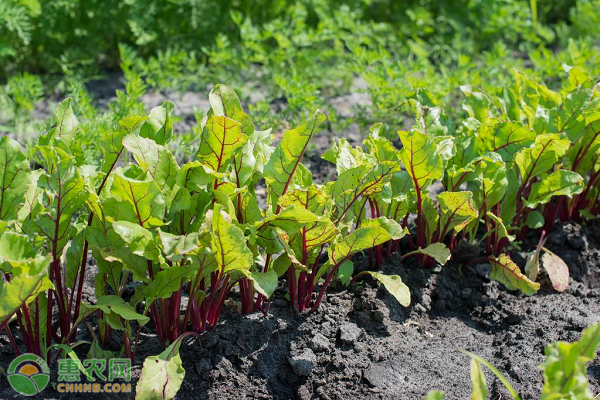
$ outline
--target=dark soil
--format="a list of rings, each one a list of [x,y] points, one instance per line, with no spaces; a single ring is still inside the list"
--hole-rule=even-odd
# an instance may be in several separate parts
[[[537,295],[530,297],[506,290],[499,284],[488,279],[489,264],[469,266],[453,263],[430,270],[421,269],[412,264],[403,264],[396,255],[384,267],[384,272],[400,274],[412,291],[413,305],[404,309],[382,288],[371,280],[348,289],[334,288],[316,313],[300,316],[291,311],[281,291],[274,297],[268,315],[254,314],[242,317],[227,313],[216,328],[199,339],[187,341],[181,350],[186,377],[177,399],[238,399],[242,398],[309,399],[367,398],[386,399],[420,399],[431,389],[445,390],[448,399],[469,399],[469,359],[458,351],[459,347],[476,353],[488,360],[507,376],[524,399],[538,399],[543,384],[541,371],[536,367],[544,361],[543,346],[554,341],[576,341],[585,327],[600,320],[600,221],[586,226],[569,223],[558,227],[550,236],[548,244],[571,268],[571,283],[564,293],[555,293],[550,284],[542,279],[543,287]],[[145,356],[158,354],[162,349],[155,336],[143,333],[134,375],[138,377]],[[596,359],[587,367],[592,392],[600,394],[600,360]],[[502,386],[491,374],[486,372],[492,400],[509,398]],[[5,336],[0,336],[0,366],[6,368],[14,356]],[[17,398],[3,376],[0,380],[0,398]],[[61,397],[50,386],[40,398]],[[82,345],[79,350],[85,355],[88,346]],[[364,266],[364,259],[358,259],[357,267]]]

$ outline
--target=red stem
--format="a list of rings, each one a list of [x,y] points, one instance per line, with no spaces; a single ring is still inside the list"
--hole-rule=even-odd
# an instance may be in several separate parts
[[[4,329],[5,329],[6,332],[12,347],[15,352],[18,357],[19,355],[20,357],[21,353],[16,342],[8,325],[6,325]]]

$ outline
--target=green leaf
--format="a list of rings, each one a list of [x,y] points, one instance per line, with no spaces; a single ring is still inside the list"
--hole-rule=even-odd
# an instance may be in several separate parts
[[[43,191],[41,187],[38,186],[38,182],[40,178],[44,173],[43,169],[35,170],[30,172],[30,180],[23,198],[23,203],[16,212],[17,220],[27,226],[31,226],[32,222],[43,209],[41,204],[40,197]],[[23,227],[24,231],[28,231],[28,227]]]
[[[113,229],[127,245],[129,251],[136,255],[146,258],[150,260],[157,261],[160,253],[156,242],[151,232],[138,224],[126,221],[115,221],[112,225]]]
[[[160,145],[163,145],[171,139],[173,132],[173,125],[172,114],[175,106],[169,101],[165,101],[163,104],[152,109],[147,119],[141,127],[139,135],[143,138],[147,138],[151,139]]]
[[[354,147],[344,138],[335,141],[325,154],[323,154],[322,159],[329,161],[335,164],[339,176],[346,171],[366,164],[374,165],[379,161],[386,161],[377,159],[370,154],[364,152],[360,146]],[[398,157],[392,161],[397,162]]]
[[[316,185],[311,185],[308,189],[304,190],[299,189],[287,192],[285,195],[279,198],[278,203],[284,209],[291,206],[295,206],[305,208],[314,214],[321,215],[326,214],[330,212],[333,204],[332,200],[324,188]]]
[[[50,145],[55,140],[63,143],[68,149],[72,145],[76,138],[75,137],[79,127],[79,122],[74,114],[72,106],[73,98],[67,98],[58,105],[56,111],[56,115],[57,125],[45,135],[41,136],[38,142],[41,145]]]
[[[305,123],[294,129],[285,132],[281,141],[267,163],[264,168],[264,178],[270,190],[273,194],[277,198],[286,193],[288,189],[296,189],[291,184],[309,142],[319,127],[326,119],[325,115],[317,110]]]
[[[55,254],[59,254],[67,243],[72,229],[72,218],[92,195],[86,186],[79,169],[75,168],[72,162],[72,158],[57,148],[40,147],[39,149],[47,160],[49,173],[43,175],[39,178],[38,185],[44,190],[45,198],[44,206],[46,211],[37,215],[34,221],[37,232],[51,243]]]
[[[536,210],[532,210],[527,216],[526,220],[526,224],[529,228],[534,229],[538,229],[543,227],[545,223],[545,219],[542,213]]]
[[[250,118],[243,110],[238,96],[232,88],[223,84],[216,84],[211,90],[209,94],[209,102],[211,106],[212,113],[217,116],[224,116],[239,122],[241,123],[241,130],[244,134],[249,135],[253,133],[255,128]]]
[[[364,271],[369,275],[376,279],[382,284],[383,284],[387,291],[391,293],[394,297],[402,306],[407,307],[410,305],[411,299],[410,289],[403,283],[401,277],[397,275],[385,275],[381,273],[370,271]]]
[[[0,233],[0,261],[17,262],[26,262],[27,259],[34,258],[36,254],[35,249],[31,244],[28,237],[24,235],[9,231]]]
[[[348,260],[347,260],[341,264],[338,270],[338,277],[344,286],[348,286],[349,285],[352,278],[352,275],[354,271],[354,265],[352,261]]]
[[[319,217],[305,208],[298,207],[294,204],[289,207],[284,209],[278,214],[264,219],[261,225],[261,227],[273,226],[278,227],[288,232],[295,232],[307,224],[315,222],[319,220]]]
[[[400,168],[397,162],[384,161],[376,164],[364,164],[357,167],[349,169],[340,174],[338,178],[333,185],[328,187],[332,190],[329,195],[335,202],[339,214],[338,219],[345,217],[348,221],[358,214],[359,206],[358,199],[376,195],[382,191],[387,183],[390,182],[394,175]],[[355,210],[351,209],[354,205]]]
[[[262,178],[262,174],[266,163],[273,153],[274,149],[271,145],[272,140],[271,129],[264,131],[254,130],[244,145],[238,149],[234,155],[234,168],[236,176],[236,183],[241,187],[247,185],[253,181]],[[244,126],[241,130],[244,131]]]
[[[230,271],[237,270],[248,271],[251,267],[253,263],[253,254],[247,246],[245,237],[243,231],[232,223],[227,214],[223,213],[221,205],[215,204],[212,220],[212,231],[211,246],[214,252],[219,269],[222,273],[226,273]]]
[[[480,148],[479,153],[494,152],[500,155],[505,162],[511,161],[516,153],[523,148],[529,146],[534,142],[536,135],[534,131],[525,127],[517,122],[508,121],[506,122],[499,122],[494,125],[486,126],[481,129],[481,133],[478,138]]]
[[[32,302],[39,293],[49,288],[53,288],[52,283],[46,278],[47,272],[47,268],[51,260],[51,256],[37,256],[22,262],[11,262],[12,271],[11,278],[8,282],[4,279],[0,279],[0,322],[4,322],[8,318],[20,307],[26,302]]]
[[[501,254],[498,258],[490,257],[490,262],[492,266],[491,278],[505,285],[510,290],[519,290],[529,296],[534,294],[540,289],[540,284],[532,281],[526,276],[522,274],[520,268],[505,254]]]
[[[440,221],[440,225],[442,228],[441,235],[444,235],[452,229],[458,233],[479,215],[473,206],[471,201],[472,197],[472,192],[441,192],[437,197],[440,207],[441,216]]]
[[[29,164],[21,150],[21,146],[14,140],[5,135],[0,138],[0,219],[6,221],[16,219],[19,206],[23,203],[24,196],[32,179]]]
[[[450,259],[452,255],[450,251],[444,243],[437,242],[430,245],[423,249],[419,249],[409,252],[402,257],[405,258],[412,255],[421,254],[425,255],[434,259],[442,266],[446,264]]]
[[[548,123],[546,128],[547,132],[552,132],[565,133],[571,141],[578,141],[584,133],[586,124],[584,112],[585,112],[589,101],[592,96],[592,91],[588,89],[581,89],[568,94],[562,103],[557,107],[551,109],[549,114]]]
[[[92,381],[96,379],[93,376],[83,365],[83,364],[74,350],[74,348],[82,344],[86,344],[89,342],[81,341],[70,346],[65,344],[54,344],[47,348],[47,354],[51,349],[55,348],[62,351],[62,356],[65,360],[67,356],[73,360],[77,366],[81,373],[82,373],[86,376],[88,380]]]
[[[108,313],[115,313],[125,320],[130,321],[137,321],[141,325],[145,325],[149,321],[149,317],[137,313],[133,307],[119,296],[113,295],[106,295],[108,296],[99,297],[95,306],[88,306],[91,307],[97,307]]]
[[[445,394],[443,391],[437,390],[431,390],[433,391],[429,391],[425,398],[422,400],[444,400]]]
[[[115,353],[107,350],[103,350],[100,346],[98,340],[94,337],[87,354],[87,359],[92,359],[90,358],[109,360],[118,356]]]
[[[486,380],[482,370],[480,364],[477,360],[473,359],[472,358],[470,367],[471,383],[471,400],[486,400],[488,392],[487,387]]]
[[[555,196],[566,196],[570,197],[583,191],[584,187],[584,181],[581,175],[575,172],[566,170],[557,170],[550,174],[546,174],[542,175],[541,180],[533,184],[529,195],[525,202],[528,208],[535,208],[540,204],[546,204]]]
[[[284,275],[292,264],[292,260],[287,252],[284,252],[273,261],[272,268],[277,274],[279,278],[280,277]]]
[[[479,88],[471,85],[462,85],[460,88],[466,98],[463,102],[462,108],[468,113],[471,118],[474,118],[483,123],[486,123],[490,118],[490,108],[491,102],[489,96]]]
[[[459,349],[462,353],[470,357],[474,360],[483,365],[491,371],[498,379],[504,386],[512,396],[514,400],[521,400],[521,398],[504,375],[490,363],[486,360],[478,355],[467,351],[462,349]]]
[[[102,152],[102,163],[99,170],[105,173],[110,173],[114,168],[124,149],[122,142],[123,138],[130,133],[137,131],[147,118],[136,116],[126,118],[120,121],[119,124],[121,128],[115,131],[110,131],[101,138],[100,143],[100,148]]]
[[[144,362],[141,375],[136,387],[136,400],[165,400],[174,398],[180,388],[185,376],[185,371],[179,354],[180,340],[175,340],[167,349],[157,356],[148,356]]]
[[[563,260],[559,256],[547,249],[543,248],[545,252],[541,258],[541,262],[551,281],[555,290],[562,293],[568,287],[569,281],[569,268]]]
[[[406,170],[412,179],[415,189],[419,191],[430,182],[441,179],[443,175],[443,160],[437,152],[437,147],[429,137],[425,134],[415,131],[408,132],[404,131],[397,132],[404,147],[400,151],[400,158]]]
[[[333,249],[329,248],[329,258],[334,263],[342,262],[349,258],[353,255],[360,251],[377,246],[390,240],[397,240],[403,237],[406,232],[397,222],[383,217],[375,219],[365,220],[360,227],[334,244]]]
[[[399,158],[398,150],[394,146],[392,142],[384,137],[380,136],[381,129],[383,128],[383,124],[379,123],[376,123],[369,128],[371,133],[363,142],[369,149],[371,154],[375,155],[376,159],[379,161],[393,161],[397,162]]]
[[[157,144],[154,140],[148,139],[134,135],[127,135],[122,142],[124,147],[131,153],[140,167],[151,176],[160,188],[169,206],[176,190],[175,185],[179,167],[173,155],[169,150],[162,146]]]
[[[190,191],[198,191],[207,190],[209,184],[217,178],[223,178],[227,175],[223,173],[217,173],[208,166],[199,161],[193,161],[183,165],[179,171],[177,178],[177,184],[181,187],[188,189]]]
[[[590,391],[587,376],[586,364],[595,358],[597,349],[600,344],[600,324],[596,323],[583,330],[580,340],[574,343],[556,342],[545,347],[546,361],[540,366],[544,375],[544,384],[540,400],[568,399],[589,400],[595,399],[594,394]]]
[[[183,257],[185,255],[193,251],[199,247],[199,234],[195,232],[185,235],[175,235],[159,230],[158,232],[163,252],[168,260],[175,262],[180,261]]]
[[[64,267],[65,271],[65,285],[70,288],[74,288],[75,286],[77,275],[81,266],[84,242],[85,242],[85,223],[79,222],[74,224],[71,233],[71,240],[67,245],[64,253],[65,265]]]
[[[558,134],[543,134],[537,136],[534,143],[531,147],[525,148],[518,152],[515,156],[515,161],[524,182],[527,182],[532,178],[541,174],[551,169],[566,152],[570,145],[569,140],[563,138]]]
[[[119,290],[122,269],[133,272],[133,276],[134,280],[143,281],[148,281],[148,267],[146,259],[131,252],[125,241],[116,233],[112,227],[102,222],[100,218],[94,218],[92,226],[87,227],[85,235],[93,252],[94,258],[98,261],[98,265],[101,272],[107,274],[107,280],[115,292]]]
[[[196,157],[205,165],[216,172],[224,172],[233,156],[235,150],[244,145],[249,137],[241,131],[241,123],[225,116],[220,116],[214,115],[210,116],[202,132],[201,141]]]
[[[569,151],[569,158],[573,166],[574,170],[584,176],[593,168],[597,159],[597,154],[600,149],[600,119],[598,119],[588,124],[581,139],[575,142]]]
[[[253,283],[255,290],[264,296],[268,298],[272,295],[276,288],[278,283],[278,274],[275,270],[271,269],[264,273],[260,272],[250,272],[248,277]]]
[[[157,299],[170,297],[174,292],[180,289],[183,281],[187,281],[189,277],[193,274],[193,270],[185,266],[174,266],[161,270],[155,275],[153,280],[149,283],[145,289],[146,302],[147,302],[146,306],[149,307],[152,302]]]
[[[512,70],[519,96],[521,97],[522,105],[528,107],[531,113],[535,113],[540,105],[545,108],[553,108],[561,103],[561,95],[549,89],[543,84],[539,83],[522,72],[515,69]]]
[[[502,220],[507,221],[512,221],[516,212],[517,200],[517,195],[519,190],[520,184],[518,176],[515,168],[510,168],[506,170],[506,176],[508,183],[506,193],[501,203],[501,209],[500,216]]]
[[[165,200],[160,188],[154,180],[149,176],[141,175],[134,167],[130,167],[126,170],[119,168],[114,171],[114,178],[110,190],[111,195],[119,202],[115,205],[105,202],[105,208],[109,205],[113,206],[109,215],[115,215],[116,220],[122,219],[132,222],[137,222],[142,226],[147,228],[165,225],[162,221],[165,211]]]
[[[504,198],[509,184],[507,176],[506,166],[504,162],[497,153],[488,153],[483,156],[477,158],[472,161],[464,168],[464,172],[460,173],[456,180],[452,182],[451,191],[455,191],[461,187],[457,184],[465,182],[467,190],[473,192],[473,199],[476,209],[481,209],[485,203],[486,210],[489,210]],[[449,179],[451,174],[449,170]]]

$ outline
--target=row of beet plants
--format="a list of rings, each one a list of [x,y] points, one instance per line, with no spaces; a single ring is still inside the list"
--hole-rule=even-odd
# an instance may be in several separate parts
[[[140,398],[175,395],[185,374],[177,351],[184,337],[199,334],[216,325],[225,306],[242,313],[267,312],[271,295],[284,281],[292,308],[300,312],[317,310],[334,278],[347,285],[367,275],[382,283],[403,306],[410,305],[410,290],[397,275],[385,275],[375,270],[406,241],[409,250],[402,257],[413,256],[422,267],[446,263],[461,243],[483,244],[483,253],[472,260],[492,264],[491,278],[531,296],[540,288],[536,280],[542,265],[558,291],[568,284],[568,266],[544,246],[545,234],[558,221],[587,219],[598,216],[600,121],[596,83],[583,69],[571,68],[560,91],[554,91],[516,71],[514,85],[491,95],[472,87],[464,86],[466,119],[454,127],[427,91],[420,92],[407,102],[417,116],[412,130],[399,132],[400,150],[381,134],[382,125],[375,125],[361,147],[340,139],[322,157],[336,165],[337,180],[318,184],[302,161],[310,141],[327,118],[318,110],[304,124],[288,131],[275,147],[272,132],[257,130],[232,89],[219,84],[209,94],[210,109],[202,119],[198,150],[193,160],[180,165],[169,149],[173,135],[172,104],[167,102],[146,115],[126,117],[113,132],[91,139],[82,137],[69,99],[58,105],[56,126],[38,139],[35,155],[28,159],[17,142],[7,137],[0,138],[0,269],[0,328],[9,338],[17,354],[24,349],[52,361],[61,356],[75,357],[78,327],[93,315],[97,321],[97,337],[89,350],[94,356],[111,354],[104,351],[113,335],[122,335],[122,353],[134,360],[143,325],[149,324],[167,348],[161,355],[147,359],[138,387]],[[523,271],[508,256],[509,243],[523,239],[530,230],[541,231],[541,239]],[[97,262],[94,305],[82,301],[90,254]],[[366,251],[371,264],[369,269],[354,275],[353,256]],[[266,186],[266,196],[257,196],[257,189]],[[125,298],[126,288],[134,286],[133,295]],[[23,341],[21,347],[13,334],[18,331]]]

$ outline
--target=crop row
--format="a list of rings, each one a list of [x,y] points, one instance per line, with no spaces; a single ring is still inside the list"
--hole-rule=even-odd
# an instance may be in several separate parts
[[[171,361],[185,336],[199,334],[216,325],[222,311],[235,297],[239,313],[268,312],[269,299],[282,280],[286,284],[291,307],[300,312],[316,310],[334,278],[347,285],[367,275],[382,283],[403,306],[410,305],[410,291],[398,275],[386,275],[375,271],[405,240],[410,250],[401,257],[415,257],[423,267],[447,263],[460,243],[483,244],[481,258],[471,261],[491,263],[491,278],[531,296],[541,285],[535,281],[542,265],[558,291],[566,289],[569,268],[544,246],[545,234],[558,221],[597,218],[600,181],[600,108],[596,81],[582,68],[570,68],[560,91],[553,91],[516,70],[513,84],[494,96],[470,86],[463,86],[465,118],[455,130],[427,91],[419,91],[407,101],[417,117],[411,131],[399,131],[400,149],[380,133],[381,125],[375,125],[361,146],[352,147],[345,139],[336,140],[322,158],[336,164],[337,180],[316,184],[309,169],[302,162],[310,141],[327,119],[319,110],[301,125],[286,132],[276,147],[270,130],[257,130],[232,88],[218,84],[209,94],[210,109],[200,123],[200,141],[194,160],[180,165],[168,146],[173,135],[173,104],[166,102],[145,116],[128,116],[113,130],[89,143],[79,139],[79,123],[69,98],[58,105],[56,126],[38,139],[35,154],[28,158],[16,141],[6,136],[0,139],[0,269],[0,329],[5,331],[18,355],[20,350],[13,335],[13,325],[20,331],[26,351],[50,359],[51,351],[76,357],[72,349],[80,323],[96,315],[100,343],[106,346],[113,334],[122,335],[124,354],[134,360],[142,327],[149,323],[167,349]],[[541,242],[522,271],[509,257],[506,250],[532,230],[541,230]],[[96,305],[83,303],[82,297],[90,251],[99,266],[95,282]],[[371,268],[354,276],[353,255],[366,251]],[[123,295],[129,283],[135,282],[135,294],[126,300]],[[160,380],[141,385],[149,393],[161,386]],[[266,187],[266,196],[257,195],[257,188]]]

